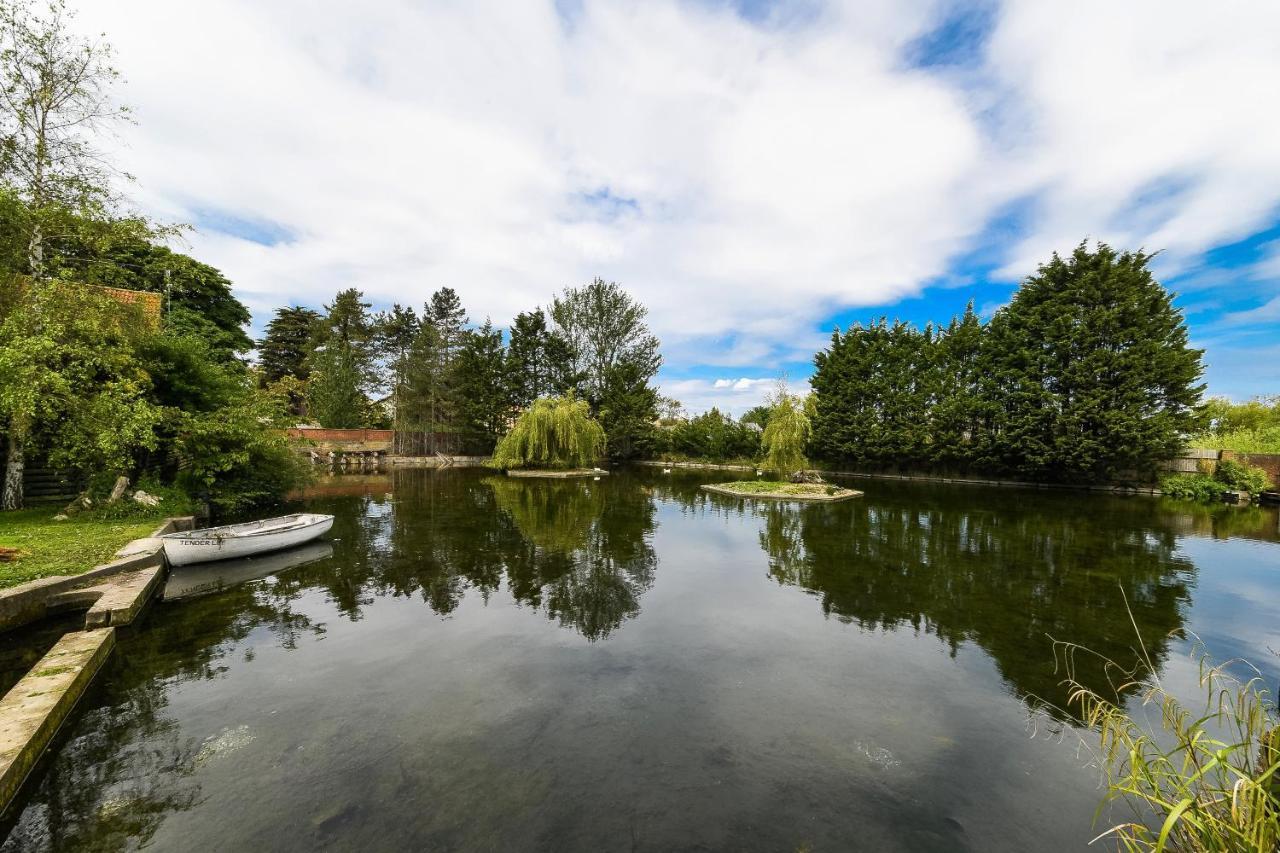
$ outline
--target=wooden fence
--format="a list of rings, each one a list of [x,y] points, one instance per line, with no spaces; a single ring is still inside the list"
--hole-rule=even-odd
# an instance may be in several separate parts
[[[416,457],[433,456],[437,454],[455,455],[460,452],[462,445],[461,437],[455,433],[416,431],[395,431],[392,443],[392,454],[397,456]]]

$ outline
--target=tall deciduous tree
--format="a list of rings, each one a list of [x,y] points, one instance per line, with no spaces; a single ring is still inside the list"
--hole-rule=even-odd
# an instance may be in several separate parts
[[[651,334],[645,322],[647,310],[616,283],[596,278],[591,284],[580,288],[567,288],[562,295],[553,300],[551,315],[572,350],[576,372],[582,376],[582,390],[594,407],[604,395],[611,371],[620,364],[630,363],[646,381],[653,377],[661,365],[658,339]]]
[[[1066,259],[1056,254],[1022,284],[1009,305],[992,317],[983,362],[993,417],[993,461],[1028,477],[1068,480],[1107,480],[1128,472],[1147,474],[1156,463],[1180,451],[1184,437],[1201,425],[1202,351],[1190,347],[1182,314],[1173,304],[1173,298],[1146,268],[1151,257],[1143,252],[1119,252],[1100,242],[1092,252],[1083,241]]]
[[[552,302],[551,314],[572,355],[573,371],[593,411],[601,416],[609,439],[611,454],[625,457],[644,450],[652,444],[658,397],[649,384],[661,365],[658,339],[650,332],[645,321],[647,310],[616,283],[596,278],[591,284],[580,288],[569,288]]]
[[[150,380],[133,353],[139,338],[148,327],[136,309],[121,304],[93,290],[57,282],[31,282],[25,297],[8,300],[0,324],[0,415],[6,426],[8,453],[1,506],[8,510],[23,505],[22,482],[27,444],[43,432],[49,440],[50,449],[89,467],[122,468],[129,463],[134,447],[153,444],[150,434],[157,414],[146,398]],[[20,285],[4,282],[9,289]]]
[[[801,399],[788,393],[784,384],[780,382],[770,400],[770,415],[761,439],[761,447],[765,454],[764,465],[769,470],[784,474],[795,472],[806,465],[804,451],[810,435],[810,421],[804,410],[804,404]]]
[[[128,118],[128,108],[115,103],[109,91],[120,75],[111,64],[112,49],[105,41],[82,38],[71,27],[72,14],[61,0],[50,0],[37,11],[34,3],[6,0],[0,6],[0,158],[4,181],[15,190],[25,206],[22,224],[26,244],[28,272],[37,279],[45,278],[45,241],[73,214],[101,215],[113,205],[110,180],[115,173],[94,144],[94,135]]]

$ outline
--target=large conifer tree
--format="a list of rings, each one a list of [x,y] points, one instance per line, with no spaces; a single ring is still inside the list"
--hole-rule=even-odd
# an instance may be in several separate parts
[[[1101,242],[1093,252],[1082,242],[1067,259],[1056,254],[1021,285],[1010,304],[992,318],[982,361],[994,428],[989,460],[1027,477],[1041,479],[1106,481],[1131,474],[1146,475],[1156,463],[1179,452],[1185,435],[1198,427],[1203,351],[1190,348],[1182,313],[1173,304],[1173,295],[1164,289],[1147,268],[1150,256],[1141,251],[1119,253]]]
[[[306,361],[314,346],[318,329],[322,319],[318,313],[308,308],[295,306],[279,308],[267,326],[265,336],[258,343],[258,363],[267,382],[275,382],[287,375],[305,381],[310,374]]]

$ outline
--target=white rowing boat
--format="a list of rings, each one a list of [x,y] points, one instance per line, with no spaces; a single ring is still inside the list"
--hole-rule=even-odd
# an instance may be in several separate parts
[[[304,513],[246,523],[167,534],[161,537],[168,562],[173,566],[244,557],[291,547],[313,540],[330,530],[334,519],[332,515]]]

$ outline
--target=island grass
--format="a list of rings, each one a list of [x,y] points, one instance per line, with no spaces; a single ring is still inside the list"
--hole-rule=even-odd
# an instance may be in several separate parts
[[[123,546],[134,539],[149,536],[168,514],[159,512],[153,517],[145,519],[109,520],[90,517],[79,517],[64,521],[54,521],[58,508],[35,508],[0,513],[0,548],[18,549],[17,560],[0,562],[0,588],[15,586],[35,579],[56,575],[76,575],[107,561]]]
[[[829,484],[794,483],[782,481],[754,480],[713,484],[719,488],[745,495],[784,495],[805,497],[822,496],[834,496],[854,491]]]

